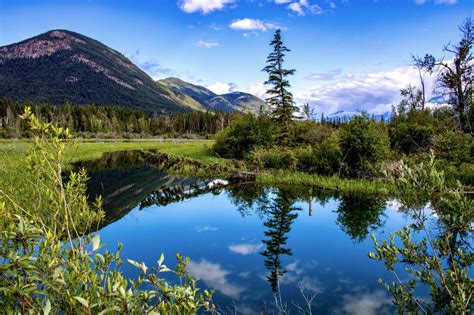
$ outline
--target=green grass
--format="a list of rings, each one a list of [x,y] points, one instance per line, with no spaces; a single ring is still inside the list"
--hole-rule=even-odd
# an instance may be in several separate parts
[[[182,156],[188,158],[211,163],[217,162],[222,163],[226,163],[226,161],[213,156],[210,151],[210,147],[213,142],[208,140],[201,140],[197,141],[191,140],[154,140],[124,141],[117,140],[115,141],[89,141],[79,142],[77,146],[71,148],[66,155],[66,161],[70,163],[81,160],[90,160],[100,158],[103,153],[108,152],[127,150],[147,150],[154,149],[165,153]],[[15,163],[25,155],[28,147],[32,142],[27,140],[0,140],[0,156],[1,160]]]
[[[154,141],[120,142],[87,142],[79,143],[76,149],[74,149],[68,152],[67,157],[72,159],[72,161],[98,159],[105,152],[109,152],[127,150],[158,150],[165,153],[182,156],[187,158],[199,160],[207,162],[215,162],[219,160],[218,158],[211,155],[210,148],[212,141],[207,141],[202,140],[198,141]]]
[[[388,183],[383,182],[379,180],[371,180],[359,179],[355,180],[351,179],[340,178],[336,176],[328,177],[300,172],[296,172],[285,170],[269,170],[261,173],[257,178],[257,182],[262,185],[275,186],[283,185],[296,186],[309,186],[322,189],[339,191],[344,192],[354,192],[369,193],[386,194],[395,192],[395,187]]]
[[[211,164],[216,162],[223,166],[233,167],[230,160],[214,157],[210,149],[214,141],[204,140],[146,140],[128,141],[116,140],[114,141],[87,141],[79,142],[77,146],[70,149],[66,155],[66,162],[71,163],[81,160],[99,159],[103,153],[108,152],[127,150],[146,150],[153,149],[162,152],[187,158]],[[307,186],[324,189],[350,192],[385,193],[393,191],[391,185],[378,181],[341,179],[337,177],[326,177],[298,172],[275,170],[269,170],[260,173],[257,177],[257,183],[264,185],[284,185]],[[33,142],[26,140],[0,140],[0,189],[7,187],[18,189],[24,166],[23,161],[27,148]]]
[[[224,166],[228,161],[211,156],[210,147],[213,141],[199,140],[201,141],[187,140],[153,140],[125,141],[117,140],[115,141],[89,141],[79,142],[77,146],[71,147],[66,153],[66,169],[70,163],[82,160],[91,160],[100,158],[103,153],[108,152],[127,150],[146,150],[153,149],[170,154],[177,155],[211,164],[217,162]],[[33,144],[31,140],[0,140],[0,190],[10,196],[20,196],[27,197],[32,186],[26,180],[26,167],[25,158],[28,147]]]

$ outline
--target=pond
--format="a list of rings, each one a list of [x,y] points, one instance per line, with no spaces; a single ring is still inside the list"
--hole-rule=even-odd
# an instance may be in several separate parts
[[[379,277],[391,281],[392,277],[380,263],[368,258],[367,253],[373,250],[373,243],[369,236],[372,232],[379,237],[388,237],[388,233],[400,228],[410,220],[398,210],[397,204],[376,196],[356,195],[338,195],[330,192],[294,187],[259,187],[253,184],[233,185],[216,190],[210,189],[207,181],[170,175],[147,164],[141,153],[130,151],[105,154],[100,160],[81,163],[90,173],[88,192],[91,197],[102,194],[107,217],[100,231],[101,239],[112,251],[120,241],[124,244],[122,256],[154,266],[161,253],[165,255],[165,261],[170,267],[174,265],[176,252],[190,257],[189,270],[199,282],[199,288],[212,288],[216,290],[214,300],[223,312],[249,314],[275,311],[275,297],[293,313],[299,313],[305,302],[302,292],[307,296],[314,295],[313,312],[320,314],[373,314],[394,313],[390,298],[378,281]],[[138,275],[135,268],[126,264],[122,268],[127,275],[134,277]]]

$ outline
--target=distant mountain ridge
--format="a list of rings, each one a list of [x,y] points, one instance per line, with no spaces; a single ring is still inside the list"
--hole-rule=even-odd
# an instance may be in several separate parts
[[[250,94],[242,93],[242,99],[232,97],[227,95],[218,96],[207,89],[175,78],[170,78],[156,82],[147,74],[120,53],[94,39],[66,30],[53,30],[20,42],[0,47],[0,98],[5,97],[18,101],[29,101],[56,104],[62,104],[69,102],[75,104],[113,105],[139,109],[149,112],[171,113],[175,112],[197,110],[254,111],[264,102]],[[214,97],[223,97],[218,99],[210,102]]]
[[[261,107],[266,105],[264,101],[257,97],[251,94],[237,91],[219,95],[202,86],[192,84],[175,77],[170,77],[156,82],[166,88],[168,88],[177,93],[185,94],[201,104],[206,109],[216,111],[216,110],[227,111],[257,112]]]
[[[349,120],[356,116],[360,115],[364,112],[359,110],[354,111],[350,111],[341,110],[334,112],[324,117],[327,119],[336,119]],[[379,121],[383,119],[384,120],[389,120],[391,116],[391,112],[383,112],[385,113],[369,114],[369,115],[374,117],[375,120]]]

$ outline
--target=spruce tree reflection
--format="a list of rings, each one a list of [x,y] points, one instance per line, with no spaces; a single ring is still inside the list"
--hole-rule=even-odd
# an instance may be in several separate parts
[[[235,186],[227,187],[226,191],[229,198],[233,204],[237,207],[237,211],[244,217],[249,216],[255,212],[261,220],[267,212],[268,206],[270,204],[269,195],[269,188],[253,183],[250,184],[236,185]]]
[[[349,235],[355,241],[360,242],[367,238],[370,232],[380,227],[385,223],[382,219],[386,203],[385,199],[378,197],[359,194],[350,194],[341,196],[339,205],[336,211],[338,215],[336,221],[343,231]]]
[[[281,259],[281,255],[292,255],[291,249],[285,246],[288,238],[287,234],[290,232],[292,224],[298,215],[296,212],[302,209],[293,206],[295,200],[289,191],[280,189],[276,191],[276,196],[268,208],[267,219],[263,225],[269,229],[263,233],[268,238],[262,241],[266,246],[265,250],[261,253],[265,258],[264,262],[265,266],[270,272],[267,277],[275,297],[277,308],[282,306],[279,282],[280,277],[286,272],[282,266]]]

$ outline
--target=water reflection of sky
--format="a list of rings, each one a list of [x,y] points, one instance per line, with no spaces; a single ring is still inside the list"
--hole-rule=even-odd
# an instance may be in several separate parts
[[[191,258],[189,269],[202,286],[216,289],[215,302],[225,310],[234,303],[242,313],[252,313],[265,307],[272,309],[273,300],[271,287],[267,279],[269,272],[264,263],[265,257],[260,254],[264,251],[264,232],[269,229],[264,226],[265,216],[259,215],[257,204],[243,217],[227,193],[216,195],[210,193],[163,207],[151,206],[142,210],[136,208],[119,220],[102,229],[101,237],[104,242],[113,245],[120,241],[124,243],[123,256],[153,266],[163,251],[169,265],[174,265],[174,255],[178,252]],[[374,247],[369,237],[362,240],[351,238],[337,222],[340,215],[337,211],[340,201],[331,197],[324,205],[319,202],[312,202],[312,216],[308,216],[308,202],[297,201],[294,206],[300,208],[289,232],[286,247],[291,249],[292,255],[280,255],[282,270],[287,271],[279,278],[282,299],[290,309],[303,302],[298,288],[302,287],[307,292],[316,294],[313,310],[319,313],[377,314],[392,311],[390,299],[384,290],[377,282],[378,278],[391,279],[381,263],[368,259],[367,254]],[[381,216],[383,226],[375,229],[375,234],[387,233],[401,227],[407,220],[392,207],[387,207]],[[126,272],[133,276],[132,268],[124,266]]]

